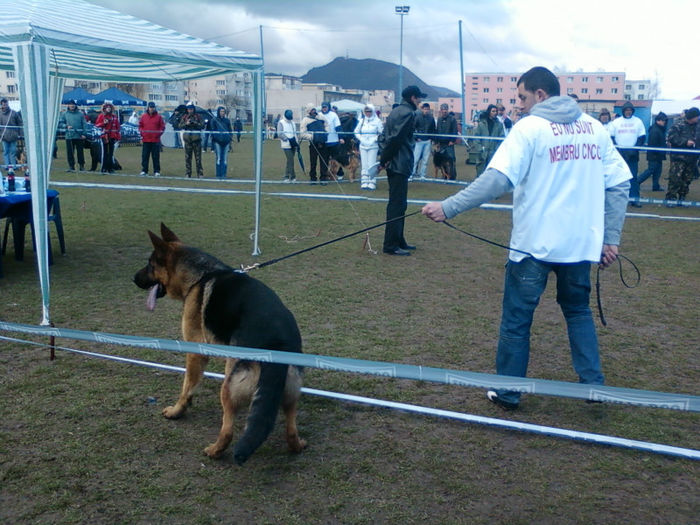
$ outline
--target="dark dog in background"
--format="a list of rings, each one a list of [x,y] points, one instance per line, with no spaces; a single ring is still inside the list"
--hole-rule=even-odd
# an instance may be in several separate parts
[[[338,153],[336,157],[331,157],[329,161],[329,174],[333,180],[337,180],[338,172],[342,166],[344,174],[350,182],[354,182],[356,179],[357,173],[360,163],[360,158],[359,151],[351,145],[345,148],[338,148]]]
[[[185,341],[301,353],[301,336],[294,317],[273,290],[247,274],[235,270],[214,257],[195,248],[185,246],[173,232],[161,223],[161,237],[148,231],[154,249],[146,266],[135,274],[134,283],[141,288],[150,289],[146,307],[153,311],[157,299],[166,295],[184,303],[181,324]],[[298,454],[307,446],[299,437],[296,424],[297,404],[301,389],[301,371],[298,367],[269,362],[227,359],[220,395],[223,411],[222,426],[216,442],[204,449],[205,454],[213,458],[221,456],[232,440],[236,412],[251,405],[244,432],[234,447],[234,459],[241,466],[272,432],[280,405],[286,416],[286,438],[289,450]],[[185,379],[177,404],[163,409],[163,416],[172,419],[180,418],[192,401],[194,389],[200,381],[209,358],[199,354],[187,354]]]
[[[443,150],[437,150],[433,152],[432,158],[434,169],[434,178],[442,178],[447,180],[450,178],[450,174],[452,167],[452,160],[450,156],[446,154]],[[439,172],[443,177],[437,177]]]

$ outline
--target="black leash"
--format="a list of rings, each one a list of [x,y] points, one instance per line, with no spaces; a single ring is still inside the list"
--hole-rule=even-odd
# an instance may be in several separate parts
[[[619,268],[619,273],[621,281],[626,288],[634,288],[639,285],[641,278],[641,274],[635,263],[627,257],[617,253],[617,260]],[[444,220],[443,222],[446,226],[466,235],[497,247],[525,254],[530,257],[535,258],[530,253],[507,246],[476,235],[458,228]],[[600,273],[603,268],[598,264],[596,275],[596,298],[600,319],[603,326],[607,326],[607,324],[603,311],[600,289]],[[634,285],[629,285],[624,277],[621,259],[624,259],[632,265],[636,273],[636,281]]]
[[[640,284],[641,278],[641,274],[636,264],[627,257],[617,253],[617,259],[619,270],[619,274],[621,281],[626,288],[635,288]],[[608,326],[604,316],[603,311],[600,290],[600,277],[601,267],[599,264],[596,275],[596,288],[597,304],[600,316],[600,319],[603,326]],[[629,285],[624,278],[621,259],[624,259],[631,264],[636,272],[636,281],[634,285]]]
[[[241,272],[247,272],[250,270],[265,267],[295,256],[305,253],[330,244],[340,241],[385,225],[417,214],[421,212],[421,210],[417,210],[417,211],[379,223],[345,235],[292,253],[284,256],[261,263],[257,263],[246,267],[241,267]]]

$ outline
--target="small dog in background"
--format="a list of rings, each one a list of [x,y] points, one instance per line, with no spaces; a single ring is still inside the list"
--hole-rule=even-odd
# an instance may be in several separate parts
[[[434,178],[442,178],[446,180],[450,179],[450,174],[452,167],[452,161],[451,157],[444,152],[444,150],[435,150],[432,157],[434,169]],[[441,177],[437,176],[439,172],[443,176]]]

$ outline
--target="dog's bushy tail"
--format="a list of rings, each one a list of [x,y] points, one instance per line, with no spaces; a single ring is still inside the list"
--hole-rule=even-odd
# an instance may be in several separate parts
[[[288,365],[283,364],[261,363],[260,375],[255,395],[252,402],[244,433],[234,447],[234,459],[238,465],[244,464],[270,434],[273,429],[285,387],[288,369]]]

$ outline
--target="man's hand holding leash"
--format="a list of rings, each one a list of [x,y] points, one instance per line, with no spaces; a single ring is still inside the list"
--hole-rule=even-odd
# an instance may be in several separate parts
[[[604,244],[602,250],[601,259],[599,265],[603,269],[608,267],[617,260],[618,250],[618,246],[616,245]]]
[[[446,220],[446,217],[443,210],[441,202],[430,202],[423,207],[421,213],[430,219],[436,222],[442,222]]]

